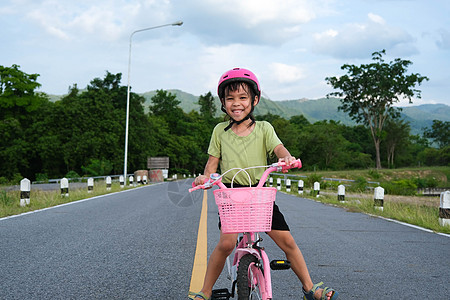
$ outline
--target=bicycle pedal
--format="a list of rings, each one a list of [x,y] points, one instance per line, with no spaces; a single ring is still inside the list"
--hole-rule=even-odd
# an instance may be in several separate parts
[[[290,269],[291,265],[289,261],[287,260],[272,260],[270,263],[270,268],[273,270],[283,270]]]
[[[216,289],[212,291],[212,295],[210,299],[213,300],[229,300],[231,296],[231,295],[228,290],[229,289],[223,288],[225,289]]]

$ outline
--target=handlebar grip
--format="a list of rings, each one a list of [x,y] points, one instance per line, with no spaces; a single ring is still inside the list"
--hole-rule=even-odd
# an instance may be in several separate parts
[[[193,186],[195,187],[189,189],[189,192],[195,191],[196,190],[201,189],[204,187],[201,185],[197,186]]]
[[[288,165],[284,162],[278,162],[279,166],[281,166],[283,170],[286,170],[294,168],[299,168],[299,170],[302,166],[302,163],[300,159],[297,159],[292,162],[292,163]]]

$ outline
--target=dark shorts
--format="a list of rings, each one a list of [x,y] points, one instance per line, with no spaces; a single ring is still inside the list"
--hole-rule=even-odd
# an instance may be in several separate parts
[[[289,227],[285,220],[284,216],[279,209],[279,208],[274,202],[272,220],[272,224],[271,229],[274,230],[290,231]],[[237,187],[244,187],[239,185],[235,184],[232,186]],[[220,217],[219,220],[219,229],[221,229]],[[224,184],[228,187],[229,187],[229,184]],[[243,186],[246,187],[248,186]]]

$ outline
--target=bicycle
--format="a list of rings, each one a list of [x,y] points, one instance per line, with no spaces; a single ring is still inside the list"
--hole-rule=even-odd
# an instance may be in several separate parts
[[[232,179],[231,188],[227,188],[221,181],[224,174],[220,175],[216,173],[212,174],[207,182],[189,189],[189,192],[200,189],[207,189],[216,185],[220,188],[213,191],[216,203],[218,206],[222,233],[240,233],[234,252],[233,264],[230,263],[230,257],[227,258],[228,279],[232,281],[231,292],[227,289],[214,289],[211,299],[220,300],[226,300],[237,295],[238,300],[251,299],[268,300],[272,299],[272,289],[270,269],[275,270],[290,269],[290,263],[286,260],[274,260],[270,262],[266,253],[261,245],[262,239],[259,233],[271,231],[273,206],[276,197],[277,187],[263,187],[269,174],[274,171],[281,172],[293,168],[302,168],[302,163],[299,159],[288,165],[282,161],[268,166],[252,167],[239,170]],[[267,167],[256,187],[233,188],[233,181],[238,173],[243,172],[250,176],[245,170],[252,168],[263,168]]]

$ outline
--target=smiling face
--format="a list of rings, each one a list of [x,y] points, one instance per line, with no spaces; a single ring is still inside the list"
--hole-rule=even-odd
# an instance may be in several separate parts
[[[250,113],[252,109],[251,100],[252,102],[252,93],[250,93],[249,86],[245,83],[241,83],[234,89],[225,88],[225,96],[223,102],[226,111],[229,116],[236,121],[240,121],[246,117]],[[254,95],[253,105],[256,105],[258,101],[258,97]]]

